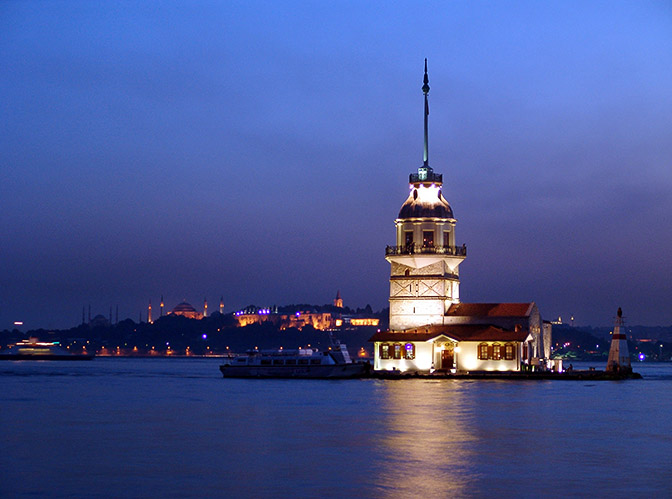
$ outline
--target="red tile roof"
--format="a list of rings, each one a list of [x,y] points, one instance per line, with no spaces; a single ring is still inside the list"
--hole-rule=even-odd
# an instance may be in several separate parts
[[[429,326],[401,331],[383,331],[375,333],[369,340],[371,342],[394,341],[408,341],[425,342],[443,335],[458,341],[516,341],[521,342],[526,340],[529,334],[528,330],[522,330],[518,332],[490,325],[450,325],[446,326]]]
[[[531,314],[534,303],[460,303],[451,305],[446,313],[446,316],[467,316],[490,317],[525,317]]]

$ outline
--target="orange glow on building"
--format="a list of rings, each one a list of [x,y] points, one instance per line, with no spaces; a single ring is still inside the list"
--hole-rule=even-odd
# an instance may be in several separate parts
[[[362,318],[358,319],[354,318],[350,320],[350,324],[354,326],[377,326],[379,325],[380,319],[376,318]]]

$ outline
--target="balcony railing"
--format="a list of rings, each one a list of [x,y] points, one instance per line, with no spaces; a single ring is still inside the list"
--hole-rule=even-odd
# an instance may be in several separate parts
[[[440,254],[456,256],[467,256],[467,250],[466,245],[458,246],[439,246],[429,245],[412,244],[404,246],[386,246],[386,256],[391,255],[401,255],[424,254]]]

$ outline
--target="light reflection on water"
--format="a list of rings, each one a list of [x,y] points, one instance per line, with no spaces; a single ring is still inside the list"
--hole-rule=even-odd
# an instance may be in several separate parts
[[[422,380],[345,380],[341,381],[279,380],[224,380],[219,376],[217,359],[98,359],[84,363],[21,362],[0,364],[0,428],[3,434],[0,455],[0,496],[35,495],[93,497],[203,496],[276,497],[413,497],[553,496],[609,495],[619,497],[669,496],[672,489],[672,436],[670,432],[672,364],[636,366],[646,376],[644,381],[610,382],[533,382]]]
[[[472,444],[477,438],[470,423],[472,416],[464,398],[465,385],[455,381],[400,380],[392,382],[382,382],[374,394],[380,401],[383,428],[378,440],[376,454],[384,458],[384,465],[375,477],[376,484],[387,497],[408,497],[414,495],[429,497],[436,496],[437,492],[454,496],[466,495],[472,486],[476,459]]]

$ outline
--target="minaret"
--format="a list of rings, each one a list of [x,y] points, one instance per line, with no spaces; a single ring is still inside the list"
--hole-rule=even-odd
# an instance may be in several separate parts
[[[161,295],[160,308],[160,317],[164,316],[163,315],[164,307],[164,302],[163,295]]]
[[[152,318],[152,310],[151,299],[149,300],[148,311],[148,318],[147,322],[150,324],[152,324],[153,323]]]
[[[622,316],[622,311],[619,306],[617,313],[617,317],[615,322],[606,370],[608,372],[632,372],[630,361],[629,352],[627,344],[627,338],[625,332],[621,332],[621,328],[624,327],[624,322]]]
[[[207,297],[205,298],[204,299],[204,312],[203,316],[204,318],[207,317],[208,307],[207,301]]]
[[[455,233],[456,220],[451,207],[442,194],[442,175],[434,173],[428,162],[428,119],[429,111],[428,96],[429,88],[426,58],[422,90],[424,95],[424,137],[423,166],[409,176],[409,196],[403,205],[395,222],[396,234],[396,245],[386,247],[386,260],[391,263],[390,291],[390,330],[402,330],[427,325],[440,325],[444,323],[444,314],[452,303],[459,303],[459,266],[466,257],[466,246],[456,246]]]
[[[220,298],[219,311],[219,313],[223,315],[224,306],[223,297],[222,295]]]

